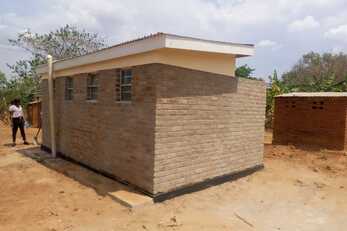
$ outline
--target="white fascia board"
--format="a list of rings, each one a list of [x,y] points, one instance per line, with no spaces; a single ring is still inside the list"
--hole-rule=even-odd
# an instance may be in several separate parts
[[[231,54],[237,57],[250,56],[254,55],[255,50],[253,45],[239,44],[230,43],[224,42],[212,41],[200,39],[196,39],[187,37],[181,37],[179,36],[166,34],[166,42],[165,47],[170,48],[188,50],[206,52],[216,53]]]
[[[150,51],[166,47],[165,46],[165,36],[155,36],[150,38],[134,42],[126,43],[121,45],[108,48],[89,54],[81,56],[74,58],[62,60],[59,60],[54,63],[54,70],[57,71],[70,68],[104,61],[118,58],[122,57]],[[41,65],[36,69],[38,74],[42,74],[47,73],[47,65]]]
[[[132,41],[97,51],[93,53],[73,58],[63,60],[59,60],[54,63],[54,70],[57,71],[90,64],[114,59],[127,56],[151,51],[163,48],[167,48],[213,53],[229,54],[238,57],[250,56],[254,55],[254,45],[232,43],[215,41],[194,38],[169,34],[160,33],[141,39]],[[47,65],[41,65],[36,70],[38,74],[42,74],[47,73]]]

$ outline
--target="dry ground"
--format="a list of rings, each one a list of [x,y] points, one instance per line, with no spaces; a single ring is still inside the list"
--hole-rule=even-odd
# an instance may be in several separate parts
[[[201,191],[183,196],[161,203],[131,211],[105,196],[105,192],[114,189],[112,181],[63,160],[24,155],[23,149],[34,148],[20,145],[14,148],[8,146],[10,139],[9,128],[0,124],[0,231],[17,231],[60,231],[65,230],[74,231],[149,230],[261,230],[268,231],[272,230],[339,231],[347,230],[347,156],[342,153],[338,153],[308,149],[300,150],[290,146],[271,146],[271,133],[267,133],[265,141],[265,169],[249,176]]]

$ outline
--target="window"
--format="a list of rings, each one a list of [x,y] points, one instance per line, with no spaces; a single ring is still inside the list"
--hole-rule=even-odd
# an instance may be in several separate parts
[[[52,82],[53,82],[53,92],[54,96],[56,93],[56,89],[57,89],[56,85],[56,81],[54,78]]]
[[[65,80],[65,100],[73,100],[73,79],[70,77],[66,77]]]
[[[87,81],[87,100],[95,100],[97,99],[98,89],[98,80],[96,75],[94,74],[88,74]]]
[[[117,80],[116,89],[117,96],[116,100],[119,101],[131,101],[132,97],[132,71],[131,69],[127,69],[125,70],[121,70],[119,71]]]
[[[324,102],[322,101],[318,102],[320,103],[314,101],[313,104],[312,109],[318,109],[323,110],[324,109],[323,104],[324,106]],[[319,103],[320,106],[318,106]]]
[[[294,101],[290,102],[292,103],[292,107],[291,105],[292,108],[296,108],[296,102]]]

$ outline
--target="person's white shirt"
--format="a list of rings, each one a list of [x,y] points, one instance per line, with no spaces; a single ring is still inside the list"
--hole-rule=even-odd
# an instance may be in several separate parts
[[[23,111],[21,106],[19,104],[18,108],[16,105],[11,105],[9,108],[9,110],[12,114],[12,118],[18,118],[23,117]]]

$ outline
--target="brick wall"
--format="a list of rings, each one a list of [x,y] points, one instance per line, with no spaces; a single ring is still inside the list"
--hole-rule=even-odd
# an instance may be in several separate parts
[[[278,144],[314,145],[324,148],[341,150],[345,148],[345,143],[347,143],[346,134],[346,117],[347,99],[342,97],[277,97],[275,100],[274,127],[273,132],[273,143]]]
[[[133,89],[134,97],[132,103],[120,103],[115,101],[116,97],[115,93],[116,70],[108,70],[96,72],[99,79],[99,90],[97,102],[86,102],[86,82],[87,74],[81,74],[74,76],[74,98],[71,102],[64,100],[64,82],[65,78],[61,77],[56,79],[55,105],[56,111],[57,150],[70,157],[94,168],[113,175],[136,185],[149,192],[153,189],[154,140],[155,104],[155,80],[150,68],[143,66],[133,67]],[[48,105],[47,80],[45,80],[42,87],[43,93],[43,145],[50,147],[48,119]]]
[[[265,103],[265,82],[237,78],[165,65],[158,65],[154,67],[158,75],[157,82],[156,124],[155,135],[154,193],[167,192],[208,179],[236,172],[259,165],[263,164],[263,146]]]
[[[64,78],[56,78],[56,107],[57,149],[75,160],[134,184],[152,194],[170,191],[211,178],[237,172],[263,164],[263,143],[265,100],[265,85],[262,81],[247,80],[160,64],[151,64],[133,67],[134,76],[133,83],[133,103],[121,103],[115,102],[115,70],[111,70],[96,72],[99,79],[99,96],[97,102],[86,102],[86,74],[74,75],[74,101],[64,101]],[[43,144],[49,147],[48,106],[47,81],[43,81]]]

